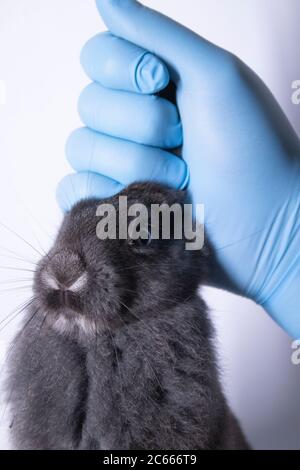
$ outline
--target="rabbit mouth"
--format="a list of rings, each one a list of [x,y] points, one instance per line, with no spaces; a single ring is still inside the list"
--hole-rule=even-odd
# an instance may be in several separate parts
[[[77,335],[82,336],[91,337],[96,335],[99,329],[99,325],[92,319],[81,315],[76,314],[67,310],[63,310],[63,311],[54,316],[50,314],[51,318],[51,325],[54,330],[59,333],[63,335]]]
[[[98,312],[95,316],[87,315],[81,312],[78,312],[71,308],[62,307],[57,309],[47,309],[46,315],[49,326],[56,332],[65,336],[70,336],[74,339],[91,339],[106,330],[114,330],[125,326],[128,322],[119,316],[108,319],[104,311]]]

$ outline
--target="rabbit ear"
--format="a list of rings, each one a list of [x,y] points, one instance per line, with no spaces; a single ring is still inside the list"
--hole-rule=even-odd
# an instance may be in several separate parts
[[[190,204],[192,203],[192,199],[190,194],[188,190],[177,190],[179,191],[175,191],[178,202],[179,203],[183,205],[186,204]]]
[[[189,190],[175,190],[167,188],[162,186],[161,189],[161,199],[165,198],[164,202],[170,206],[174,204],[180,204],[182,207],[186,204],[191,204],[192,200],[188,191]]]

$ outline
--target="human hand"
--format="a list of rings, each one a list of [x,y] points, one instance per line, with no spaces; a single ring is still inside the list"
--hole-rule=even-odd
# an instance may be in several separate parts
[[[298,312],[300,277],[299,251],[300,145],[297,137],[272,95],[256,75],[237,58],[169,19],[131,0],[97,0],[98,8],[111,33],[97,36],[85,46],[82,57],[84,68],[94,82],[82,94],[79,105],[80,114],[87,128],[76,131],[68,141],[67,152],[70,163],[78,173],[66,178],[59,188],[59,198],[65,210],[83,195],[102,197],[118,192],[124,185],[137,180],[158,180],[178,188],[187,184],[186,161],[190,174],[189,186],[195,203],[205,203],[205,228],[215,252],[214,284],[256,300],[293,336],[300,337],[300,316]],[[165,87],[169,79],[169,73],[177,88],[177,103],[183,131],[182,161],[167,150],[181,145],[182,135],[180,121],[175,106],[152,94]]]

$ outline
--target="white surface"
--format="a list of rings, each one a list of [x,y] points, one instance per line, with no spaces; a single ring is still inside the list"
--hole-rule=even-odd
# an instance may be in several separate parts
[[[58,179],[69,171],[64,158],[64,144],[69,132],[80,124],[76,110],[77,97],[87,81],[79,65],[79,53],[84,41],[104,28],[92,0],[0,0],[0,78],[2,98],[0,102],[0,219],[40,250],[39,242],[46,249],[52,241],[45,232],[55,233],[61,217],[55,201],[55,189]],[[224,385],[231,403],[241,420],[252,444],[258,448],[300,448],[299,426],[300,422],[299,392],[300,380],[300,367],[290,365],[291,341],[261,310],[250,302],[222,292],[206,289],[205,294],[214,315],[218,331],[217,350],[223,365]],[[300,78],[300,63],[299,56],[300,32],[297,20],[300,15],[300,0],[166,0],[147,0],[146,4],[157,8],[180,21],[216,43],[234,52],[247,62],[265,80],[279,100],[300,134],[300,107],[291,104],[291,82]],[[4,293],[5,288],[28,285],[29,272],[21,272],[1,268],[0,321],[29,295],[30,291],[15,290]],[[39,259],[36,252],[0,225],[0,266],[31,268],[30,264],[3,256],[15,256],[8,249],[34,260]],[[10,448],[7,436],[8,418],[4,405],[0,405],[0,449]],[[16,321],[12,321],[6,329],[0,322],[0,355],[2,359],[7,345],[16,328]],[[6,281],[20,279],[15,285]]]

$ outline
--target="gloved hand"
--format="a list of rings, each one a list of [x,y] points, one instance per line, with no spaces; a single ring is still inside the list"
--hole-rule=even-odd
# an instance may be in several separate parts
[[[281,326],[293,336],[300,337],[300,223],[299,210],[300,188],[300,142],[272,95],[256,75],[236,57],[212,44],[180,25],[132,0],[97,0],[97,6],[111,33],[98,35],[87,43],[82,54],[82,63],[87,73],[94,82],[81,95],[78,109],[87,128],[75,131],[68,141],[67,154],[72,167],[79,173],[68,177],[59,185],[58,196],[63,208],[67,209],[78,199],[86,195],[101,197],[116,193],[125,185],[136,180],[151,179],[171,184],[179,189],[187,184],[187,163],[190,175],[189,186],[195,203],[205,203],[205,228],[215,251],[214,281],[216,286],[224,287],[253,299],[264,307]],[[177,101],[180,118],[174,105],[153,94],[164,88],[169,80],[169,73],[177,88]],[[181,144],[183,128],[183,161],[167,150]]]

